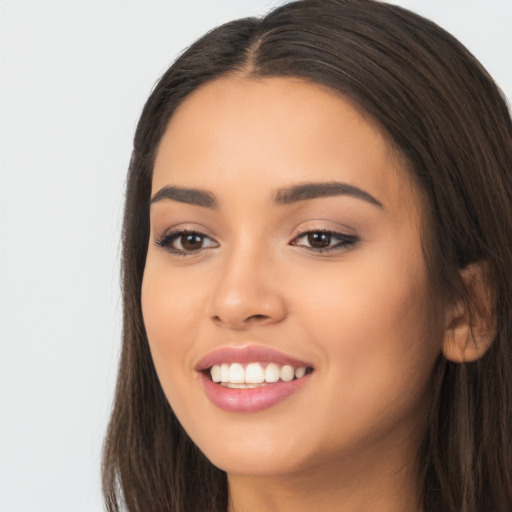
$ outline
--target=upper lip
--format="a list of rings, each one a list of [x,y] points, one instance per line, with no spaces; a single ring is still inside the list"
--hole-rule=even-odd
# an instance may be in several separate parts
[[[273,362],[280,365],[290,365],[296,367],[313,367],[310,363],[295,358],[287,355],[275,349],[265,346],[253,345],[242,347],[226,347],[220,348],[209,353],[201,359],[196,366],[196,371],[203,371],[217,364],[228,363],[234,363],[247,364],[253,362]]]

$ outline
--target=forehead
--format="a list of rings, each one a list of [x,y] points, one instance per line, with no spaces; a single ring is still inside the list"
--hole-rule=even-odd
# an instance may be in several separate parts
[[[327,181],[340,180],[368,190],[376,195],[403,197],[405,189],[413,189],[408,173],[394,149],[376,122],[356,109],[351,102],[328,88],[296,78],[252,78],[232,76],[210,82],[190,94],[174,113],[163,136],[156,157],[153,180],[153,192],[170,183],[203,188],[216,188],[227,174],[234,180],[252,180],[254,187],[283,187],[292,182]]]

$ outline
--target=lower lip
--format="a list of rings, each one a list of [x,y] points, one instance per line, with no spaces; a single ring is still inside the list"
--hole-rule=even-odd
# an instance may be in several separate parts
[[[230,388],[217,384],[212,381],[205,375],[201,372],[200,376],[207,396],[214,405],[226,411],[233,412],[255,412],[269,408],[286,399],[300,390],[309,379],[310,373],[301,378],[288,382],[281,382],[269,384],[255,388]]]

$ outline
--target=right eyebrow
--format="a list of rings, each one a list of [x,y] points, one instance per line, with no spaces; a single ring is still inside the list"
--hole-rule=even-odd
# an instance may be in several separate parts
[[[213,209],[218,209],[218,203],[215,197],[209,192],[203,190],[197,189],[184,188],[175,186],[164,186],[154,194],[151,200],[151,204],[155,203],[164,199],[168,199],[174,201],[188,204]]]
[[[274,202],[279,205],[286,205],[301,201],[325,197],[338,196],[351,196],[363,200],[380,208],[384,208],[382,203],[366,191],[358,187],[344,183],[338,182],[320,182],[318,183],[308,183],[296,185],[289,188],[279,190],[274,196]]]

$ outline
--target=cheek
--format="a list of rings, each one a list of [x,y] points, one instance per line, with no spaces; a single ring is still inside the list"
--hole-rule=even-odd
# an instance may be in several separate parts
[[[172,376],[177,376],[185,370],[190,339],[200,327],[200,323],[197,317],[197,313],[201,299],[193,287],[187,287],[187,283],[182,283],[168,272],[162,264],[148,257],[142,285],[141,301],[144,324],[151,352],[155,366],[163,387],[167,390],[167,381]]]
[[[153,257],[149,252],[142,284],[141,302],[144,322],[150,343],[178,340],[191,329],[198,326],[198,313],[203,309],[204,293],[200,286],[194,286],[195,282],[191,281],[186,272],[170,272],[165,257]]]
[[[303,328],[309,329],[310,337],[324,353],[326,371],[324,385],[333,405],[326,416],[326,425],[344,425],[348,437],[362,435],[371,437],[389,431],[398,425],[404,425],[407,432],[421,418],[427,405],[430,377],[440,349],[429,335],[429,315],[423,286],[399,284],[377,286],[375,280],[372,287],[355,286],[356,282],[346,281],[344,290],[336,294],[336,300],[317,300],[314,308],[315,323]],[[335,431],[332,438],[338,436]]]
[[[408,258],[409,263],[398,257],[387,259],[383,256],[378,258],[378,264],[346,265],[336,277],[332,271],[326,276],[317,276],[316,286],[310,287],[303,304],[303,328],[324,353],[329,365],[337,369],[329,375],[337,383],[355,388],[357,382],[363,389],[371,385],[386,387],[415,386],[421,387],[426,384],[432,367],[440,351],[440,341],[431,326],[435,323],[428,291],[428,282],[425,269],[415,262],[423,262],[422,258]]]
[[[193,293],[193,288],[184,293],[187,283],[182,283],[178,281],[165,270],[165,266],[148,258],[142,285],[141,301],[144,324],[154,365],[161,385],[165,395],[178,417],[183,418],[193,415],[187,398],[190,394],[191,378],[196,378],[192,370],[190,348],[194,344],[190,342],[200,327],[197,315],[198,296]]]
[[[173,319],[169,312],[173,302],[173,297],[172,288],[169,288],[165,280],[156,278],[156,273],[151,271],[151,267],[147,266],[144,275],[142,286],[141,301],[144,324],[151,349],[154,358],[163,352],[163,351],[169,343],[172,332],[171,327]]]

